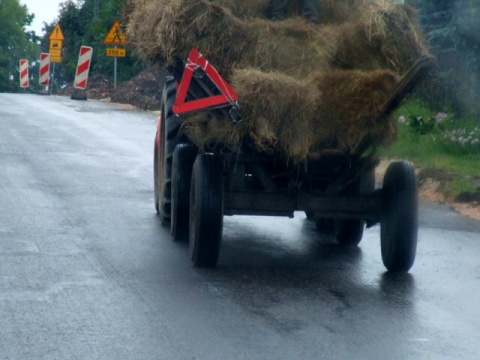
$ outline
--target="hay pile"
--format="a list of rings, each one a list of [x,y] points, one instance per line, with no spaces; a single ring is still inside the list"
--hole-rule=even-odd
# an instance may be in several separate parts
[[[280,152],[297,161],[305,161],[310,153],[326,149],[334,149],[348,153],[368,136],[372,147],[387,143],[394,137],[395,127],[391,119],[385,119],[380,116],[379,109],[397,83],[400,76],[422,55],[427,53],[424,43],[416,28],[413,10],[407,6],[390,3],[386,0],[322,0],[322,26],[313,26],[297,16],[282,22],[273,22],[266,19],[268,0],[130,0],[127,32],[129,40],[141,57],[163,65],[173,63],[178,59],[186,60],[191,49],[196,47],[235,88],[244,107],[244,122],[238,125],[225,121],[216,120],[206,113],[196,114],[187,118],[184,129],[197,144],[220,142],[238,145],[247,133],[254,139],[258,147],[266,151]]]

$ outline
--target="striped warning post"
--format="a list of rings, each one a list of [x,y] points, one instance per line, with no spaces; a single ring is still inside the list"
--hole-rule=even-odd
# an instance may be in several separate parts
[[[29,86],[29,69],[28,60],[24,59],[21,59],[20,62],[20,87],[23,88],[28,88]]]
[[[85,90],[88,80],[88,76],[91,63],[91,60],[93,52],[93,48],[86,46],[82,46],[80,50],[77,68],[76,74],[74,82],[74,88]]]
[[[47,85],[49,84],[50,76],[50,54],[46,53],[41,53],[40,62],[39,84],[42,85]]]

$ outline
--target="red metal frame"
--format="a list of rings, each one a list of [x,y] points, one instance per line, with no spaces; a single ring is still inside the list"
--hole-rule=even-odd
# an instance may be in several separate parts
[[[190,53],[186,67],[180,84],[178,88],[176,100],[173,108],[173,112],[178,115],[181,114],[234,103],[238,100],[239,96],[228,83],[224,80],[213,66],[201,55],[197,49],[193,49]],[[222,95],[218,95],[190,101],[186,102],[186,99],[188,92],[195,70],[199,67],[203,69],[206,74],[218,88]]]

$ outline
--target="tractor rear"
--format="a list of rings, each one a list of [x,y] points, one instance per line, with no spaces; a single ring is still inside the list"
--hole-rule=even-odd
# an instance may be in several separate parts
[[[407,272],[414,263],[417,241],[417,190],[414,169],[409,162],[393,162],[387,170],[381,188],[375,188],[375,168],[379,161],[377,157],[365,155],[365,149],[369,148],[368,138],[349,154],[327,150],[314,154],[304,163],[292,162],[276,153],[267,153],[258,148],[249,136],[242,139],[241,146],[232,147],[228,141],[198,144],[191,140],[182,127],[186,114],[207,110],[216,118],[239,125],[243,121],[241,102],[237,94],[198,51],[193,50],[186,64],[171,68],[172,77],[167,77],[162,95],[162,109],[158,122],[154,154],[155,207],[163,223],[170,224],[171,233],[175,241],[189,241],[190,257],[196,267],[213,267],[217,264],[220,252],[224,216],[239,215],[252,215],[293,217],[296,211],[305,212],[315,223],[318,230],[333,235],[341,246],[356,246],[361,241],[365,227],[381,224],[381,252],[384,265],[390,271]],[[388,116],[414,87],[425,77],[432,63],[431,58],[420,58],[404,76],[383,106],[383,116]]]

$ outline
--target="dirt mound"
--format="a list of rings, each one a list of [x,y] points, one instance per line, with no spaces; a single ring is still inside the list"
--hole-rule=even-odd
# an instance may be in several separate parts
[[[102,99],[110,96],[110,95],[113,90],[113,82],[107,77],[101,74],[96,74],[88,77],[87,87],[85,91],[74,88],[72,84],[68,85],[59,92],[60,95],[69,96],[73,95],[75,93],[85,93],[88,98],[95,99]]]
[[[129,81],[121,84],[115,89],[113,87],[113,81],[109,78],[101,74],[97,74],[90,77],[87,84],[86,91],[75,89],[72,85],[68,85],[59,92],[60,95],[69,96],[75,93],[85,93],[88,99],[110,99],[112,102],[132,105],[143,110],[160,110],[160,99],[164,84],[164,80],[168,73],[165,69],[160,69],[153,67],[143,71]]]
[[[113,82],[109,78],[105,76],[100,74],[96,74],[89,78],[88,83],[87,96],[91,98],[97,99],[101,99],[106,97],[110,94],[113,89]]]
[[[160,69],[153,67],[142,72],[130,80],[118,86],[116,90],[112,92],[110,96],[112,102],[130,104],[144,110],[159,110],[160,108],[161,95],[163,90],[165,77],[169,74],[165,69]]]

